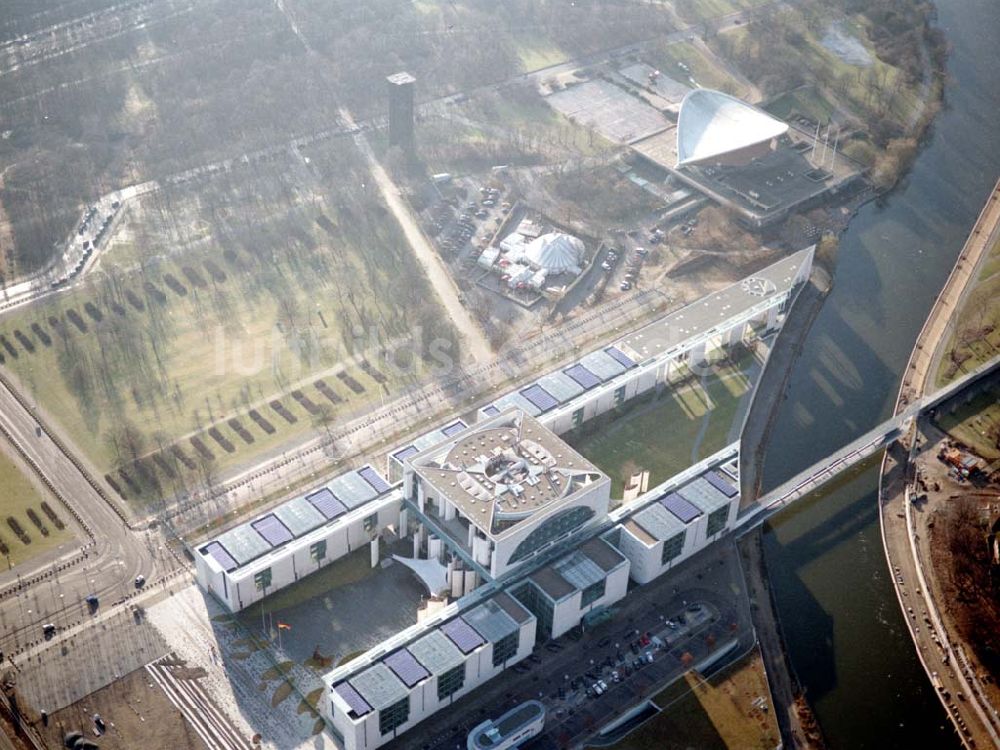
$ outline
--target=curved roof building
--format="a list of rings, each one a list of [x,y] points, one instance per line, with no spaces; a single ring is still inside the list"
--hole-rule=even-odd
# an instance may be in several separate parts
[[[532,266],[554,274],[565,272],[579,273],[584,251],[584,244],[580,239],[564,233],[552,232],[543,235],[531,241],[526,247],[524,251],[525,256]]]
[[[709,163],[744,164],[769,150],[771,140],[787,132],[788,125],[757,108],[725,93],[708,89],[695,89],[688,93],[682,101],[677,126],[677,165]]]

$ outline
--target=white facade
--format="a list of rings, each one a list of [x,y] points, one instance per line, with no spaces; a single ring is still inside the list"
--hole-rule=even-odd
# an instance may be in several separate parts
[[[439,710],[446,708],[466,694],[528,656],[535,646],[536,619],[507,594],[500,594],[465,613],[422,635],[378,661],[355,672],[342,668],[324,677],[328,695],[320,707],[325,719],[339,737],[345,750],[370,750],[385,744]]]
[[[609,606],[625,597],[627,592],[630,566],[629,559],[603,539],[595,538],[585,543],[565,557],[529,576],[525,582],[514,586],[513,592],[520,602],[538,618],[538,640],[556,639],[578,625],[588,613]]]
[[[433,518],[449,535],[453,544],[462,548],[495,579],[501,577],[583,528],[605,521],[610,501],[610,479],[537,421],[518,409],[509,409],[499,415],[483,419],[472,428],[404,461],[403,491],[426,517]],[[489,469],[494,461],[514,467],[516,479],[501,471],[502,480]]]
[[[810,247],[762,269],[758,273],[682,308],[628,335],[611,346],[594,351],[577,361],[512,392],[479,409],[479,420],[489,419],[512,407],[520,408],[558,436],[580,426],[585,422],[609,411],[669,380],[679,366],[710,361],[719,353],[741,341],[754,329],[765,333],[779,329],[783,323],[785,310],[811,272],[814,248]]]
[[[685,477],[682,481],[670,480],[638,500],[633,511],[615,528],[616,548],[630,560],[630,577],[639,584],[648,583],[704,548],[735,526],[740,503],[739,482],[735,469],[737,460],[727,456],[724,467],[704,468],[694,476]],[[735,456],[739,444],[734,444],[728,450]]]
[[[372,472],[370,466],[340,476],[318,491],[295,498],[198,546],[194,551],[197,580],[203,589],[217,597],[231,611],[235,612],[365,546],[389,527],[398,529],[405,525],[405,514],[402,510],[402,496]],[[323,492],[326,502],[333,502],[334,493],[325,494],[331,488],[346,500],[334,506],[310,503],[307,498]],[[335,507],[338,515],[327,520],[319,509]],[[346,503],[357,505],[349,510]],[[370,477],[373,485],[362,477]]]

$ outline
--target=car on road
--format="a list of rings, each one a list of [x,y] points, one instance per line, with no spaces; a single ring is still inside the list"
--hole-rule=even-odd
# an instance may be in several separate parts
[[[146,581],[143,575],[139,575],[135,577],[134,582],[135,588],[138,589],[143,587]]]
[[[608,646],[612,641],[611,637],[605,637],[598,642],[598,648],[604,648]]]
[[[622,281],[619,287],[621,291],[627,291],[631,289],[632,285],[631,281]]]
[[[42,627],[43,634],[46,640],[50,639],[54,636],[56,632],[56,628],[55,624],[51,623],[45,623]]]

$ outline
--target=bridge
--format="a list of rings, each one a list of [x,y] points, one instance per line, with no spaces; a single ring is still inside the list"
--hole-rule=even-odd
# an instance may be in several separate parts
[[[999,355],[941,389],[910,404],[902,411],[791,478],[759,498],[756,505],[747,511],[738,519],[736,533],[743,534],[760,524],[796,500],[816,490],[843,472],[867,459],[907,432],[916,417],[946,401],[995,371],[1000,365]]]

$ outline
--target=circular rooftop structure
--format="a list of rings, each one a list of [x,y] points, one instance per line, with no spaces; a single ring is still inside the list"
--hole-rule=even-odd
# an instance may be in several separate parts
[[[734,164],[748,162],[755,156],[769,148],[770,141],[788,132],[788,125],[757,108],[725,93],[709,89],[694,89],[687,94],[681,104],[676,131],[677,135],[677,166],[722,162]]]
[[[530,242],[525,249],[525,256],[532,265],[547,272],[555,274],[566,272],[579,272],[584,252],[584,244],[580,239],[561,232],[551,232],[538,237]]]

